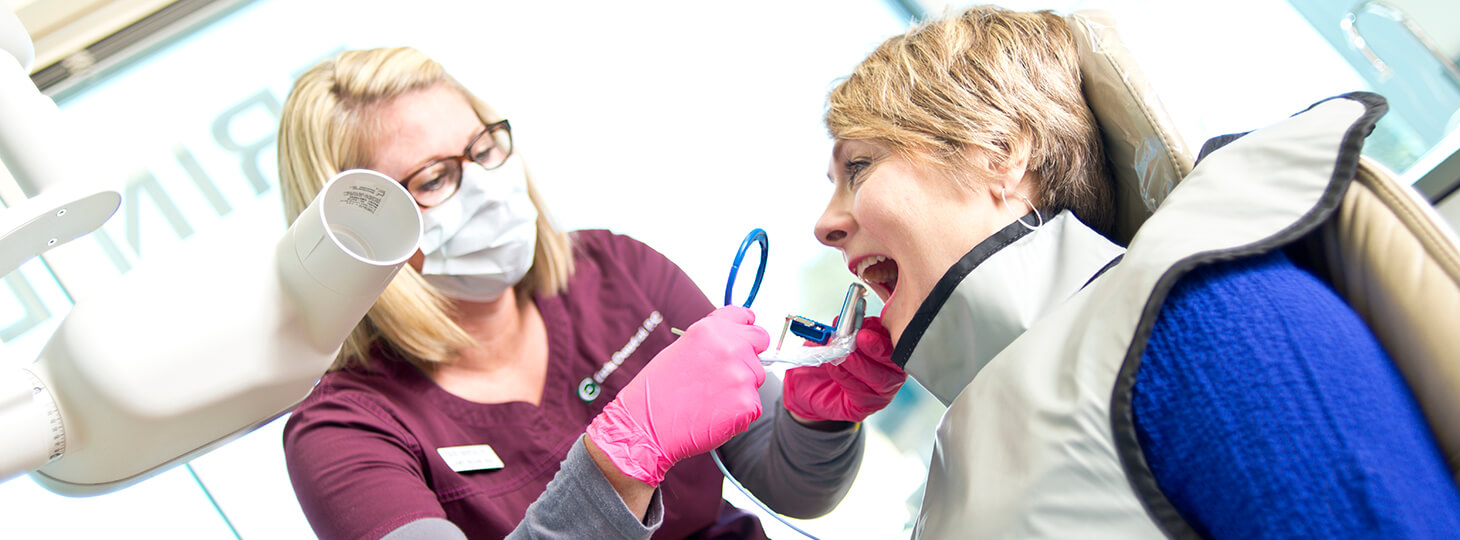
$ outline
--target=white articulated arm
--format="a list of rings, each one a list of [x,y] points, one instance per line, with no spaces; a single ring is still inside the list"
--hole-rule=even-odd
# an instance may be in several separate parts
[[[87,190],[83,182],[66,182],[67,170],[57,151],[63,147],[57,134],[61,121],[55,103],[40,92],[28,76],[34,57],[33,43],[18,18],[9,9],[0,9],[0,161],[19,185],[23,195],[4,198],[5,208],[0,210],[0,278],[43,252],[93,231],[111,217],[120,204],[120,196],[112,190]],[[0,371],[0,449],[0,480],[8,477],[15,471],[32,470],[57,456],[65,438],[53,434],[59,427],[59,413],[44,384],[24,370],[16,372]]]
[[[55,396],[66,440],[63,455],[31,474],[40,484],[62,494],[89,495],[130,485],[227,442],[281,415],[303,398],[331,364],[342,343],[417,246],[421,225],[415,202],[398,182],[377,173],[356,170],[334,178],[278,241],[242,222],[194,239],[195,247],[168,260],[154,260],[121,278],[121,282],[76,304],[30,370]]]
[[[342,343],[410,255],[416,251],[421,228],[419,212],[409,193],[392,179],[370,171],[348,171],[334,178],[280,239],[274,239],[241,222],[197,236],[192,248],[166,259],[150,260],[109,287],[77,303],[44,348],[38,360],[15,375],[0,375],[12,380],[9,410],[0,410],[0,418],[12,417],[0,461],[0,479],[31,469],[35,480],[55,492],[70,495],[93,495],[126,487],[219,446],[281,415],[302,399],[331,364]],[[18,396],[17,383],[31,392]]]
[[[6,275],[28,260],[50,249],[93,231],[110,218],[120,204],[120,195],[111,190],[93,188],[96,183],[85,177],[87,169],[65,159],[63,149],[67,148],[61,116],[54,102],[39,91],[28,75],[34,52],[28,35],[16,16],[10,10],[0,10],[0,77],[0,160],[24,193],[24,197],[8,197],[0,215],[0,276]]]
[[[69,495],[94,495],[126,487],[219,446],[281,415],[302,399],[331,364],[339,347],[417,247],[421,230],[419,209],[403,185],[377,172],[356,170],[334,176],[280,239],[238,221],[193,237],[189,248],[166,260],[150,259],[111,286],[78,301],[45,346],[38,360],[24,367],[0,368],[0,482],[25,471],[50,490]],[[7,200],[0,212],[0,278],[44,251],[95,230],[116,211],[121,196],[110,190],[91,190],[58,151],[66,146],[57,107],[30,82],[31,43],[11,11],[0,9],[0,158],[24,191],[24,200]]]

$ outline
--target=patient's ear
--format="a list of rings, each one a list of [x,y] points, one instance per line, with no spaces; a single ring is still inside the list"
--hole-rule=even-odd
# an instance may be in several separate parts
[[[981,172],[984,176],[991,195],[995,198],[999,198],[1001,192],[1014,193],[1021,193],[1028,197],[1037,191],[1035,187],[1035,181],[1028,181],[1034,174],[1028,170],[1030,154],[1030,143],[1026,140],[1020,140],[1010,146],[1007,158],[1000,163],[986,157],[980,161],[982,168]]]

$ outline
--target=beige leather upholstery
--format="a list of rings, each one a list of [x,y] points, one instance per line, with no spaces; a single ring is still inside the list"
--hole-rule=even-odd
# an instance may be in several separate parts
[[[1164,107],[1119,36],[1113,18],[1100,11],[1079,11],[1068,17],[1078,47],[1085,94],[1103,133],[1105,149],[1117,181],[1117,216],[1114,239],[1123,245],[1128,243],[1135,231],[1165,198],[1178,181],[1191,172],[1195,155],[1177,131]]]
[[[1429,204],[1410,187],[1399,183],[1396,175],[1371,160],[1362,157],[1358,173],[1334,216],[1298,247],[1373,330],[1407,380],[1426,415],[1453,474],[1460,471],[1460,246],[1460,241]],[[1086,95],[1100,125],[1117,184],[1118,208],[1116,239],[1126,243],[1176,183],[1192,170],[1193,154],[1179,134],[1118,35],[1109,15],[1083,10],[1068,17],[1079,43]]]
[[[1432,208],[1411,187],[1400,184],[1396,176],[1366,157],[1361,160],[1358,177],[1348,190],[1335,218],[1328,221],[1313,240],[1322,255],[1331,283],[1369,325],[1406,378],[1428,419],[1452,472],[1460,471],[1460,248],[1455,235]]]

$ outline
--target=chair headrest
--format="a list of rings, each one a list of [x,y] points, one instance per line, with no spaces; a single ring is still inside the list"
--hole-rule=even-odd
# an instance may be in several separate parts
[[[1123,244],[1128,243],[1136,230],[1164,199],[1174,186],[1192,170],[1194,155],[1118,34],[1113,18],[1105,12],[1085,10],[1066,16],[1077,42],[1084,93],[1102,132],[1106,153],[1116,182],[1117,216],[1114,233],[1115,240]]]

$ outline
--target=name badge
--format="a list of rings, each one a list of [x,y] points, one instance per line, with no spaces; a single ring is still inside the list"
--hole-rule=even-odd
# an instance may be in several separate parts
[[[438,452],[445,462],[453,471],[461,472],[502,469],[504,465],[500,458],[490,446],[485,444],[437,448]]]

